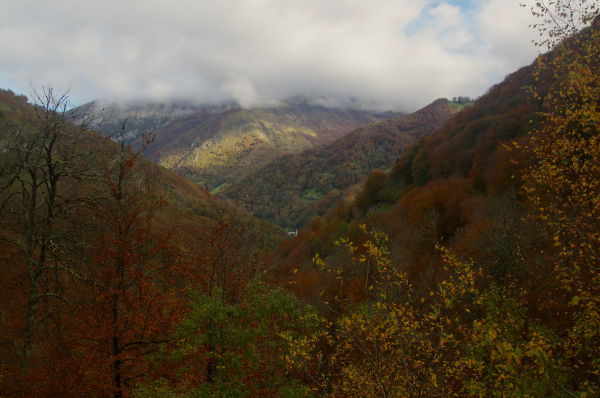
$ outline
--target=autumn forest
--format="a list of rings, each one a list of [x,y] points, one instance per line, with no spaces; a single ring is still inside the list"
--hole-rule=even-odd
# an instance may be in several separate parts
[[[216,191],[184,179],[198,171],[155,163],[149,154],[161,152],[161,142],[180,145],[158,130],[127,141],[127,118],[118,121],[119,132],[110,138],[97,133],[108,121],[88,107],[72,108],[68,97],[49,86],[33,87],[30,97],[0,90],[0,397],[103,397],[120,398],[255,397],[600,397],[600,11],[597,1],[558,1],[549,8],[542,2],[532,11],[539,21],[541,53],[534,63],[513,72],[478,98],[439,99],[415,113],[385,117],[354,113],[370,123],[299,152],[278,152],[277,158],[244,146],[231,159],[264,158],[246,174],[227,164],[228,184],[223,184],[213,169]],[[200,115],[217,126],[227,116]],[[192,122],[192,118],[171,123],[170,132]],[[286,235],[285,227],[299,232]]]

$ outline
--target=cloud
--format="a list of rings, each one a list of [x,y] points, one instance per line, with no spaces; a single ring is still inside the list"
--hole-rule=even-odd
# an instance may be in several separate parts
[[[530,42],[535,33],[528,28],[531,18],[527,10],[519,7],[518,0],[467,0],[443,2],[427,0],[306,0],[301,2],[288,0],[177,0],[166,2],[159,0],[106,0],[100,3],[71,0],[9,0],[0,6],[0,83],[8,82],[13,90],[27,93],[30,79],[37,84],[50,83],[61,91],[72,85],[71,94],[79,103],[102,97],[125,99],[191,99],[206,103],[219,103],[234,100],[246,107],[301,95],[318,97],[328,104],[394,110],[413,111],[438,98],[460,95],[476,96],[514,70],[534,60],[536,50]]]
[[[514,12],[515,2],[510,0],[487,1],[478,16],[478,29],[488,46],[487,53],[488,57],[498,65],[498,70],[511,71],[531,63],[538,52],[531,41],[539,39],[538,31],[528,25],[538,22],[532,17],[527,8],[521,8],[519,12]]]
[[[240,76],[234,75],[225,82],[222,86],[223,91],[230,94],[235,101],[245,108],[249,108],[258,103],[258,96],[255,88],[251,81],[246,78]]]

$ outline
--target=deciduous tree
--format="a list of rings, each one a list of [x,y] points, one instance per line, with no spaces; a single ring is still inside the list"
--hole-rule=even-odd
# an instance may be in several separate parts
[[[65,286],[71,278],[79,278],[80,249],[84,246],[82,209],[89,194],[86,183],[97,178],[94,161],[102,152],[101,148],[102,140],[87,131],[96,120],[93,115],[83,115],[67,112],[70,106],[67,94],[57,95],[49,85],[39,91],[33,88],[33,105],[24,104],[12,128],[4,138],[0,167],[0,239],[12,256],[11,266],[18,268],[18,276],[13,282],[14,295],[23,295],[23,303],[19,308],[23,322],[4,321],[2,331],[4,347],[12,346],[12,353],[3,360],[14,365],[16,360],[25,372],[36,360],[35,356],[44,352],[39,343],[38,337],[42,336],[46,339],[52,328],[47,329],[52,315],[66,301]],[[22,284],[14,283],[21,278],[26,281]]]
[[[76,303],[77,312],[74,321],[77,325],[73,338],[77,341],[73,348],[77,353],[78,359],[85,362],[82,381],[94,396],[112,396],[116,398],[129,396],[130,390],[153,366],[144,359],[149,355],[156,352],[160,344],[168,341],[182,309],[173,270],[178,264],[178,255],[170,245],[173,234],[170,229],[162,230],[156,219],[165,203],[152,195],[152,187],[148,180],[149,171],[134,167],[139,153],[133,153],[125,144],[122,136],[120,155],[105,170],[104,176],[95,200],[88,203],[88,207],[96,222],[90,241],[90,264],[81,283],[80,294]],[[150,142],[150,138],[146,136],[146,145]]]

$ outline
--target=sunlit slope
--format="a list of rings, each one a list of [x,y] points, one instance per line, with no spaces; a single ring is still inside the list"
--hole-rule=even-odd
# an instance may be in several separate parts
[[[238,108],[223,110],[212,108],[206,108],[182,119],[173,121],[154,131],[156,135],[154,143],[146,154],[150,159],[211,190],[231,184],[275,159],[287,153],[296,153],[319,144],[333,141],[360,126],[398,116],[393,113],[378,114],[373,112],[344,109],[327,108],[300,101],[282,103],[277,106],[251,109],[247,110]],[[134,147],[139,144],[139,140],[133,142]]]

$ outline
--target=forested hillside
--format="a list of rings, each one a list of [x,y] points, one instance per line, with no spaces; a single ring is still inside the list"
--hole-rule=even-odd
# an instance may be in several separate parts
[[[336,205],[345,196],[348,189],[366,178],[373,170],[390,168],[400,157],[408,146],[420,137],[428,135],[442,126],[445,121],[453,115],[454,110],[445,99],[439,99],[417,112],[359,128],[330,144],[323,145],[294,155],[286,155],[281,157],[236,183],[220,191],[219,196],[231,199],[259,218],[267,219],[279,226],[298,228],[304,226],[313,217]]]
[[[414,187],[426,185],[430,181],[461,178],[470,180],[474,190],[480,194],[502,195],[508,187],[521,184],[520,174],[512,160],[515,156],[505,144],[527,139],[528,133],[539,127],[539,117],[536,112],[540,110],[541,103],[527,89],[535,83],[534,66],[531,65],[507,76],[504,81],[494,86],[471,107],[463,110],[450,120],[435,134],[422,138],[408,149],[406,154],[385,177],[380,174],[373,175],[365,193],[359,202],[359,207],[365,209],[380,202],[395,203]],[[539,92],[542,96],[546,93],[547,87],[542,87]]]
[[[523,182],[521,177],[523,166],[516,163],[524,154],[509,149],[514,141],[523,144],[530,139],[530,133],[539,127],[540,101],[526,88],[535,82],[533,64],[508,76],[500,83],[494,86],[471,107],[463,110],[450,119],[435,133],[421,137],[409,146],[387,174],[379,169],[370,174],[354,201],[343,203],[336,209],[311,221],[308,227],[300,232],[300,237],[283,243],[279,248],[285,256],[305,264],[312,264],[312,259],[317,253],[322,257],[328,257],[337,251],[335,242],[345,237],[356,241],[362,234],[359,227],[362,222],[368,222],[374,227],[388,232],[388,226],[396,232],[390,238],[404,240],[408,231],[415,235],[407,240],[415,245],[413,257],[418,258],[424,244],[429,245],[430,252],[440,240],[450,242],[458,230],[466,225],[470,205],[465,202],[470,198],[501,197],[512,194],[515,201]],[[378,212],[365,219],[375,205],[387,212]],[[426,240],[422,235],[425,229],[430,236]],[[415,224],[408,228],[401,220]],[[421,261],[431,261],[422,256]],[[422,231],[419,223],[424,223]]]
[[[153,187],[153,194],[168,204],[167,212],[171,214],[191,212],[199,216],[206,216],[212,211],[232,211],[239,212],[242,218],[249,222],[252,218],[240,209],[234,209],[232,203],[226,202],[209,193],[205,188],[182,177],[163,166],[153,163],[145,158],[143,148],[138,148],[135,165],[135,170],[143,175]],[[12,136],[21,129],[30,106],[27,97],[23,95],[15,95],[11,90],[0,90],[0,137],[4,149],[12,142]],[[84,142],[93,141],[98,153],[93,155],[103,159],[94,172],[95,178],[102,173],[102,162],[106,162],[113,158],[118,151],[119,146],[114,141],[120,133],[111,140],[101,138],[91,132]],[[104,115],[94,112],[93,108],[81,107],[69,111],[65,116],[66,120],[83,121],[95,129],[107,127],[98,123],[105,123]],[[267,227],[272,239],[271,244],[277,241],[282,232],[279,228]],[[154,136],[150,133],[145,135],[147,142],[142,143],[147,151],[153,144]],[[123,118],[120,123],[121,128],[126,120],[123,133],[126,134],[129,120]],[[84,156],[80,157],[83,162],[93,162],[92,151],[88,151],[90,159],[86,160]],[[118,123],[113,120],[113,125],[110,129],[115,129]],[[80,114],[91,119],[80,119]]]
[[[172,121],[153,131],[156,136],[154,143],[145,153],[150,159],[174,171],[180,175],[211,190],[219,189],[235,182],[280,156],[289,153],[296,153],[316,145],[332,141],[346,134],[359,126],[387,119],[399,115],[391,112],[380,113],[348,109],[337,109],[316,105],[305,99],[297,99],[269,107],[242,109],[238,107],[206,107],[184,118]],[[139,137],[131,142],[133,148],[139,148],[142,142]]]
[[[591,27],[579,31],[556,26],[547,9],[540,9],[548,19],[541,29],[552,30],[550,46],[557,45],[533,64],[510,75],[436,132],[412,145],[389,173],[372,172],[355,203],[345,203],[310,222],[309,226],[277,248],[281,263],[277,277],[287,281],[295,295],[319,309],[333,325],[320,335],[330,339],[331,365],[337,370],[334,390],[352,396],[411,396],[470,396],[587,397],[599,395],[598,369],[600,345],[598,257],[599,169],[599,79],[600,17],[596,17]],[[599,10],[590,6],[583,21],[589,23]],[[366,210],[376,204],[388,210],[371,214]]]

